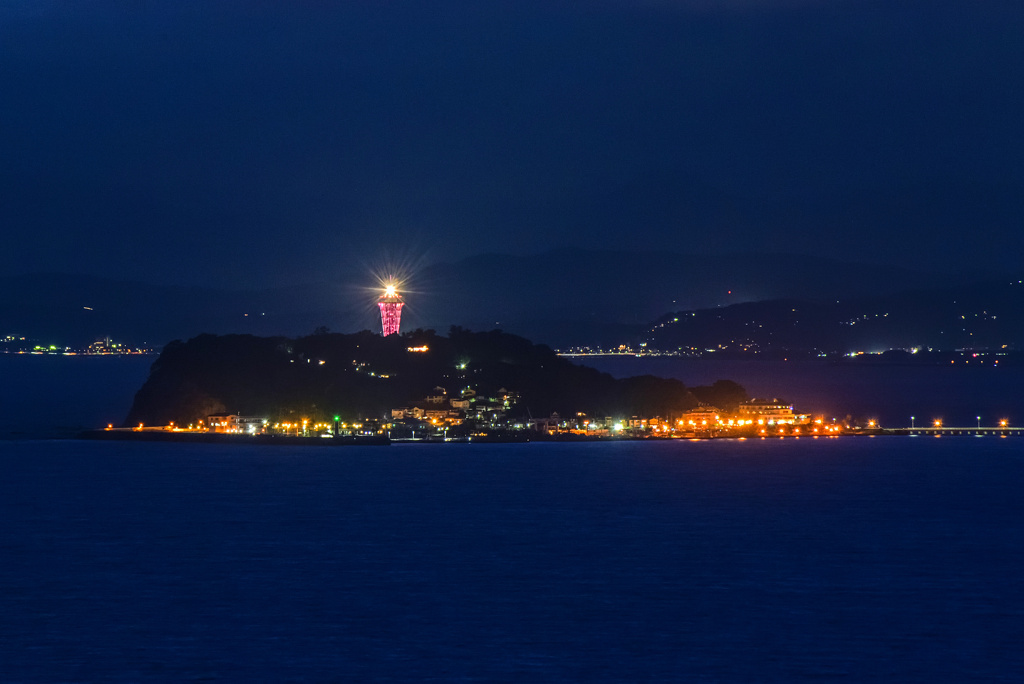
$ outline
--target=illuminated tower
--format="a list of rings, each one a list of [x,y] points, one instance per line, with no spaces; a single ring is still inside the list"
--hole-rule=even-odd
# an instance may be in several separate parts
[[[383,336],[387,336],[393,334],[397,334],[399,331],[401,312],[403,301],[401,297],[397,292],[395,285],[388,284],[381,299],[379,300],[378,305],[380,310]]]

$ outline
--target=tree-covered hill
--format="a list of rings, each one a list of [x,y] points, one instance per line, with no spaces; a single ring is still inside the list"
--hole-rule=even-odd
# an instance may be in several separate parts
[[[470,387],[480,396],[495,396],[502,388],[520,397],[511,411],[527,416],[574,415],[578,412],[602,416],[673,416],[704,402],[728,409],[747,397],[742,387],[725,380],[708,387],[687,388],[681,381],[646,376],[620,379],[562,358],[549,348],[501,331],[473,332],[453,326],[447,337],[426,329],[385,338],[367,331],[353,334],[320,333],[296,339],[245,335],[206,335],[167,344],[136,397],[125,425],[188,424],[220,411],[285,419],[327,420],[337,414],[346,419],[390,416],[390,409],[411,404],[441,386],[452,396]]]
[[[1024,345],[1024,284],[1016,280],[938,290],[914,291],[869,298],[841,299],[792,299],[752,302],[717,308],[674,312],[659,318],[643,338],[650,349],[751,355],[783,351],[840,353],[910,348],[945,350],[968,349],[1021,349]]]

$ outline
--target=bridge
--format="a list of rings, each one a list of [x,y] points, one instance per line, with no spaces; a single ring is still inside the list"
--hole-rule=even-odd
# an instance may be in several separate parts
[[[918,436],[997,436],[1001,437],[1024,436],[1024,427],[983,427],[971,426],[967,427],[943,426],[929,426],[927,427],[887,428],[873,431],[865,431],[865,434],[905,435]]]

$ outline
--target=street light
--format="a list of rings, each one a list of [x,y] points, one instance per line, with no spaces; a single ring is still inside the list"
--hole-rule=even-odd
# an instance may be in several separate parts
[[[977,426],[979,430],[980,428],[980,416],[977,416]]]
[[[911,416],[912,428],[912,430],[915,426],[915,416]]]

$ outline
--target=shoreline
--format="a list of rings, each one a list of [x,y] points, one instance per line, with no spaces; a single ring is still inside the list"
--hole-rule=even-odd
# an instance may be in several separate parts
[[[1024,436],[1024,428],[979,428],[951,427],[947,428],[878,428],[827,435],[805,434],[727,434],[667,437],[647,435],[600,436],[533,434],[490,435],[461,438],[390,438],[385,435],[322,437],[145,431],[107,430],[87,430],[63,438],[99,441],[126,441],[192,444],[224,444],[258,446],[302,446],[306,447],[385,446],[393,444],[451,444],[566,443],[644,441],[676,441],[745,440],[826,439],[869,437],[996,437],[1003,438]],[[24,439],[48,439],[28,436]]]
[[[79,439],[101,441],[128,441],[161,442],[196,444],[237,444],[267,446],[305,446],[328,447],[353,446],[388,446],[392,441],[385,435],[345,436],[328,438],[276,435],[258,435],[157,431],[135,431],[99,429],[82,431],[75,438]]]

